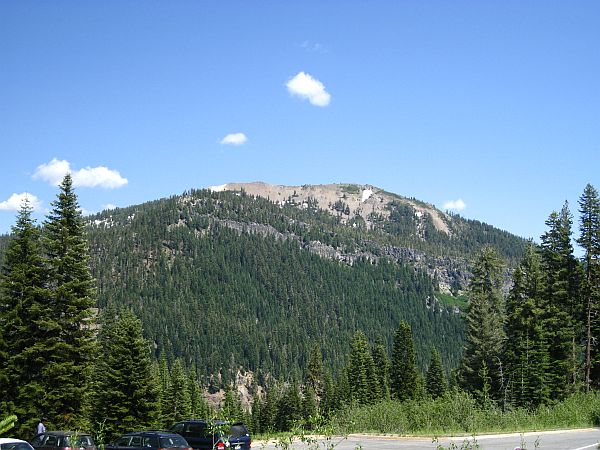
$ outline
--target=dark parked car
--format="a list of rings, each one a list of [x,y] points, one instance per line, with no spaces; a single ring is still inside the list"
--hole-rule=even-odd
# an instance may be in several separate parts
[[[170,432],[158,431],[139,431],[125,434],[109,445],[105,446],[105,450],[173,450],[192,450],[186,440],[178,434]]]
[[[36,450],[98,450],[90,434],[70,431],[48,431],[37,435],[30,441],[32,447]]]
[[[7,438],[0,438],[0,450],[33,450],[31,446],[28,442],[19,439]]]
[[[251,437],[246,426],[241,422],[236,422],[230,425],[229,423],[221,421],[217,421],[212,424],[206,420],[189,420],[179,422],[173,425],[170,430],[183,436],[194,450],[224,450],[227,446],[231,450],[249,450],[251,447]],[[222,433],[218,432],[222,429]]]

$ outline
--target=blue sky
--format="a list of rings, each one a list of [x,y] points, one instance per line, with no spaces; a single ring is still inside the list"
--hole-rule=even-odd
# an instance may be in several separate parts
[[[458,213],[537,240],[546,228],[543,222],[568,199],[577,221],[577,200],[588,182],[600,189],[600,3],[596,1],[263,1],[8,1],[0,2],[0,147],[3,171],[0,180],[0,232],[8,232],[15,219],[14,200],[24,193],[39,201],[40,219],[58,192],[53,182],[69,169],[75,176],[81,207],[92,213],[111,205],[125,206],[227,182],[261,181],[291,185],[351,182],[369,184],[444,207],[462,199]]]

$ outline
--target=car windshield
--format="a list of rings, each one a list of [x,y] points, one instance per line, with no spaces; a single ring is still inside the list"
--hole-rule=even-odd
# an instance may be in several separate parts
[[[32,450],[31,446],[27,443],[23,442],[16,442],[12,443],[8,443],[0,444],[0,450]]]
[[[174,435],[175,436],[171,436],[161,437],[160,440],[160,447],[163,448],[186,447],[189,447],[186,441],[182,437]]]

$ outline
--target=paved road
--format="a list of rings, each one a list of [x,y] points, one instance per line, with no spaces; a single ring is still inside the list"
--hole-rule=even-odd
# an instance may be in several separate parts
[[[489,435],[472,438],[440,438],[438,443],[433,443],[432,439],[418,438],[399,438],[375,436],[351,435],[346,438],[332,438],[331,443],[338,443],[334,450],[384,450],[399,449],[404,450],[437,449],[440,444],[445,449],[453,449],[512,450],[521,448],[529,450],[577,450],[598,449],[600,440],[600,429],[588,429],[584,430],[554,431],[519,434]],[[274,443],[265,443],[255,442],[252,446],[254,450],[258,449],[271,450],[286,448]],[[300,450],[309,448],[306,444],[295,443],[292,448]],[[331,448],[327,442],[321,441],[319,448],[323,450]]]

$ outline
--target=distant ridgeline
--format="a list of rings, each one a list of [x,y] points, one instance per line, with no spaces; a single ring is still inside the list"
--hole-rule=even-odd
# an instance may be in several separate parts
[[[325,365],[337,370],[343,367],[353,333],[360,329],[373,341],[380,336],[390,350],[393,336],[402,318],[411,324],[420,366],[428,363],[432,345],[439,349],[445,368],[457,367],[463,344],[463,324],[459,313],[460,295],[470,279],[470,260],[483,245],[494,245],[510,266],[522,256],[527,241],[485,224],[442,213],[430,205],[365,186],[343,185],[290,187],[255,184],[228,185],[217,190],[194,190],[183,195],[104,212],[88,218],[92,272],[97,281],[99,307],[112,303],[130,306],[142,321],[146,336],[154,342],[157,356],[163,350],[170,358],[181,356],[206,376],[222,371],[226,379],[240,367],[285,378],[305,371],[310,350],[316,341],[322,346]]]

